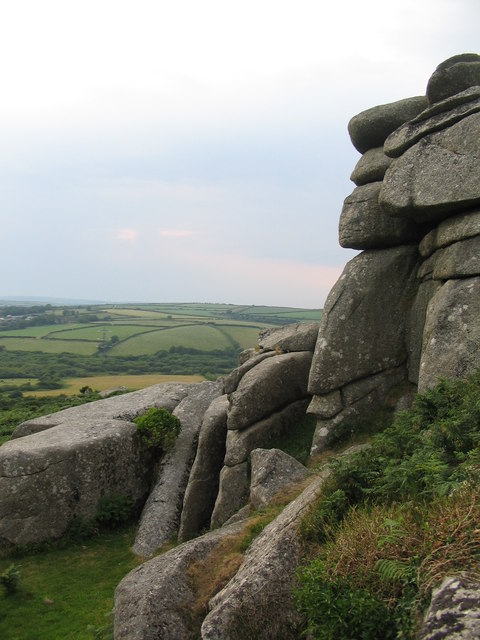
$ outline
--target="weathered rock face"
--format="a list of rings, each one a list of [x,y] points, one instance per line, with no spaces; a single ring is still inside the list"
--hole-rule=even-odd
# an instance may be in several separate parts
[[[262,361],[256,366],[245,374],[239,383],[237,388],[229,397],[229,407],[227,425],[228,429],[236,430],[243,429],[267,417],[280,408],[284,407],[300,398],[304,398],[308,395],[307,386],[308,374],[313,353],[306,351],[283,354]]]
[[[342,275],[328,296],[323,315],[309,379],[309,391],[314,394],[326,394],[352,381],[399,366],[406,361],[405,334],[403,323],[398,319],[404,317],[414,295],[415,270],[418,256],[416,247],[408,246],[382,250],[365,251],[348,263]]]
[[[179,533],[178,537],[180,541],[187,540],[206,528],[209,524],[219,487],[219,475],[222,467],[225,454],[225,444],[227,432],[227,417],[228,399],[226,395],[222,395],[211,403],[205,414],[200,431],[196,456],[190,475],[183,503]]]
[[[308,411],[317,416],[317,428],[312,445],[312,454],[321,451],[327,444],[333,430],[374,410],[389,396],[390,389],[408,381],[423,391],[435,384],[440,376],[463,376],[480,365],[480,309],[479,305],[480,265],[480,57],[475,54],[464,54],[447,60],[439,66],[428,83],[427,96],[375,107],[352,118],[349,130],[354,146],[364,153],[351,176],[357,187],[345,201],[339,224],[340,245],[365,250],[349,263],[327,299],[310,373],[309,390],[314,395]]]

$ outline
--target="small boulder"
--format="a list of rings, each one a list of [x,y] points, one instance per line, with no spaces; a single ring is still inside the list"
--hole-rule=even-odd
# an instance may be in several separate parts
[[[388,157],[384,152],[383,147],[376,147],[365,152],[357,163],[350,177],[350,179],[358,186],[366,185],[365,184],[382,180],[387,169],[392,162],[392,158]]]
[[[427,98],[423,96],[417,96],[370,108],[353,117],[348,124],[348,130],[353,145],[360,153],[364,153],[370,149],[383,146],[387,136],[405,122],[413,118],[427,108],[428,104]]]
[[[266,351],[275,351],[284,353],[298,351],[313,351],[318,333],[319,326],[319,322],[299,322],[286,325],[278,329],[268,329],[264,330],[259,333],[258,344],[260,348]]]
[[[309,473],[305,466],[286,453],[278,449],[256,449],[251,452],[251,468],[250,501],[255,509],[260,509],[269,505],[276,496],[290,487],[294,483],[298,482],[308,477]]]
[[[476,54],[468,53],[454,56],[450,58],[438,65],[428,82],[426,92],[430,105],[442,100],[449,96],[456,94],[472,86],[480,85],[480,56]]]
[[[409,220],[398,218],[390,218],[379,205],[379,196],[382,185],[381,181],[358,187],[345,199],[339,222],[339,245],[345,248],[362,249],[377,249],[406,244],[420,238],[423,234],[421,229]]]

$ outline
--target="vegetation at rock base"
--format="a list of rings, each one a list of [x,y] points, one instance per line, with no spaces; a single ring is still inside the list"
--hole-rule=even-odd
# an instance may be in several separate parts
[[[311,561],[299,571],[299,584],[296,594],[297,607],[306,616],[308,633],[318,640],[337,639],[413,638],[418,617],[428,603],[432,588],[448,573],[467,570],[480,572],[480,502],[478,495],[480,480],[480,370],[465,379],[442,380],[437,387],[417,397],[412,410],[400,413],[386,429],[372,438],[370,448],[345,458],[339,457],[330,464],[332,472],[322,496],[300,525],[303,537],[310,546]],[[387,631],[379,631],[369,623],[378,617],[385,619]],[[353,616],[357,622],[355,631],[349,626]]]

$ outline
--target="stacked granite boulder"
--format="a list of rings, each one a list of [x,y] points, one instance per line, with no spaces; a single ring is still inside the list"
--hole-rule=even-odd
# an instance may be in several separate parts
[[[310,367],[319,326],[318,322],[292,324],[279,329],[265,331],[260,334],[257,347],[241,354],[239,367],[233,371],[225,381],[224,394],[206,415],[211,424],[202,428],[196,457],[185,496],[179,538],[184,540],[196,535],[207,526],[217,527],[222,525],[235,513],[248,502],[250,489],[249,455],[254,449],[272,447],[280,436],[294,429],[304,417],[311,398],[307,388]]]
[[[341,246],[363,250],[348,265],[327,298],[310,374],[309,391],[314,395],[308,411],[318,416],[312,454],[325,448],[329,435],[339,424],[355,420],[379,406],[395,387],[400,394],[411,389],[423,391],[435,384],[440,376],[462,376],[480,365],[480,55],[464,54],[441,63],[429,81],[425,97],[416,97],[372,108],[352,118],[348,129],[354,146],[363,154],[351,176],[357,186],[346,200],[340,217],[339,234]]]

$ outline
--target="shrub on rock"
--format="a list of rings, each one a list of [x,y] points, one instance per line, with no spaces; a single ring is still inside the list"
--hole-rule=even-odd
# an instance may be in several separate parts
[[[152,407],[144,414],[134,419],[136,425],[141,439],[147,446],[164,452],[169,450],[173,445],[181,429],[181,424],[179,419],[164,408],[159,408]]]

